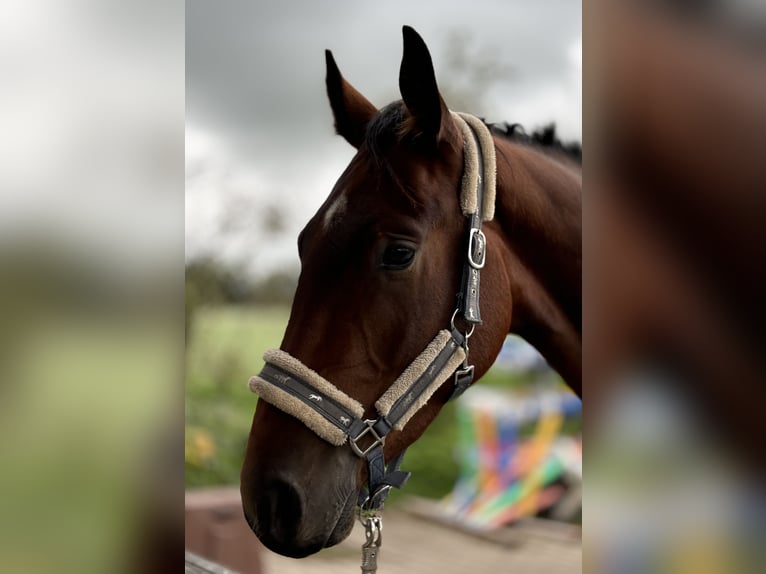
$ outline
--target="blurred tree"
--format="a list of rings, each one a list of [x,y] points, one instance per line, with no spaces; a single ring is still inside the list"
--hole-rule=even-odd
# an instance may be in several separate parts
[[[292,302],[293,297],[297,286],[297,272],[289,270],[279,270],[270,274],[263,279],[252,285],[249,295],[248,300],[253,303],[264,305],[284,305],[289,306]]]
[[[221,304],[225,302],[239,302],[243,300],[247,290],[247,284],[230,269],[225,268],[223,264],[213,258],[203,258],[187,263],[185,277],[185,333],[187,344],[192,330],[194,313],[200,306]]]
[[[187,262],[185,281],[185,330],[187,342],[191,332],[195,312],[199,307],[232,304],[287,305],[291,303],[297,284],[297,271],[292,269],[277,270],[258,280],[248,276],[243,266],[228,265],[221,261],[208,257]]]
[[[470,112],[480,116],[487,114],[486,105],[486,97],[494,85],[510,82],[512,78],[513,68],[509,65],[500,61],[494,51],[487,46],[479,46],[468,31],[453,29],[448,34],[445,53],[439,59],[445,63],[445,73],[439,77],[439,88],[445,100],[452,109]]]

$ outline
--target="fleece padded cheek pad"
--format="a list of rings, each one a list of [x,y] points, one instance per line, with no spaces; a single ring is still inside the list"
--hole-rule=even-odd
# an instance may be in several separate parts
[[[387,417],[395,403],[403,396],[409,392],[413,385],[426,371],[445,347],[450,343],[454,345],[450,332],[442,329],[426,348],[405,370],[384,394],[376,401],[376,408],[380,414]],[[433,394],[464,360],[465,352],[463,348],[455,345],[452,353],[445,364],[422,393],[415,398],[401,417],[392,422],[395,429],[401,430],[417,411],[424,406]]]

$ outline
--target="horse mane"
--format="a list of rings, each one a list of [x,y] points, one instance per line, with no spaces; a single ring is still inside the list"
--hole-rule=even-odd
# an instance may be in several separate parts
[[[368,149],[378,165],[386,165],[384,152],[389,146],[412,134],[408,134],[407,114],[402,101],[396,101],[382,108],[367,126],[365,140]],[[560,139],[554,123],[548,124],[529,133],[518,123],[485,123],[492,133],[505,138],[511,141],[539,148],[544,151],[557,152],[575,161],[582,165],[582,146],[580,142],[565,142]]]
[[[554,123],[547,124],[537,129],[530,134],[518,123],[509,124],[507,121],[500,124],[485,124],[490,128],[491,132],[512,141],[540,148],[546,151],[551,151],[560,153],[582,165],[582,146],[580,142],[571,141],[566,143],[560,139]]]

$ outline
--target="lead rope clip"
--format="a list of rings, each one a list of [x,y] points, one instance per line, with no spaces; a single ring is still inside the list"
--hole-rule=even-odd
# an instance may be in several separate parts
[[[362,555],[361,570],[362,574],[376,574],[377,570],[377,561],[382,541],[382,519],[379,515],[374,513],[362,512],[360,515],[360,521],[365,529],[365,542],[362,546]]]

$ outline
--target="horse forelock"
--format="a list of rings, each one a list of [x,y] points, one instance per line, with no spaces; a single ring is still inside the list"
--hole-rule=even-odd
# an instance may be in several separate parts
[[[401,141],[407,134],[407,125],[406,121],[407,113],[402,101],[396,101],[382,108],[370,122],[367,127],[365,137],[365,146],[371,157],[379,167],[386,167],[388,163],[386,153],[391,146]]]

